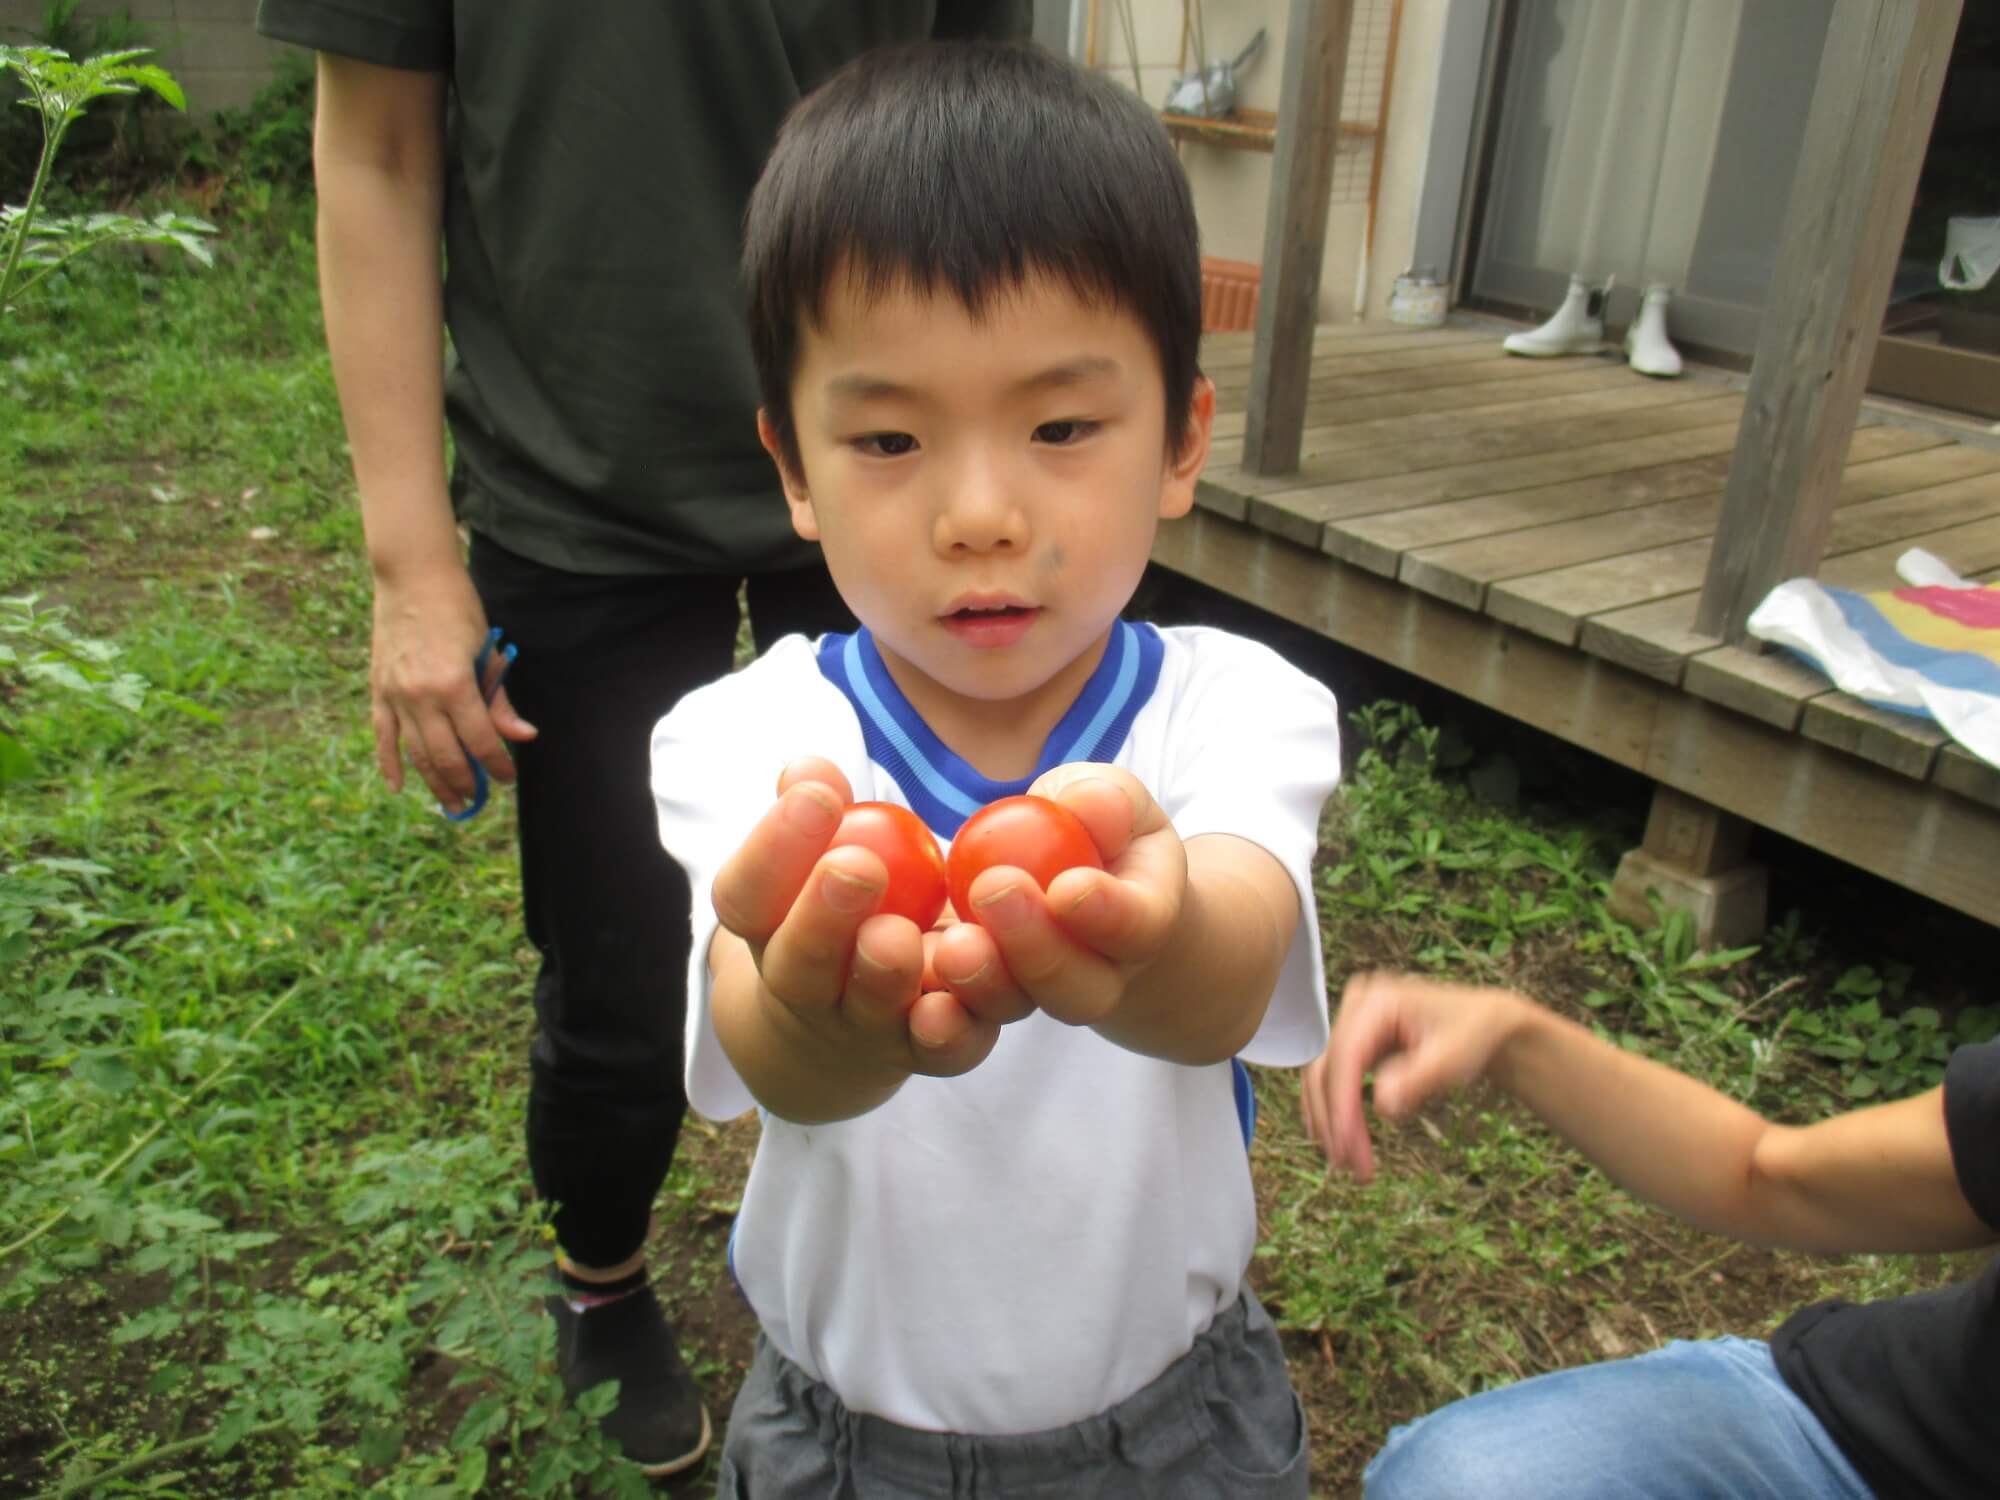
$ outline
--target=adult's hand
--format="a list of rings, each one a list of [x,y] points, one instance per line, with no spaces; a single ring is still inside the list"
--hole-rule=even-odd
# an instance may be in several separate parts
[[[473,662],[487,636],[487,618],[464,566],[454,565],[412,577],[377,578],[370,687],[378,767],[392,791],[402,789],[404,753],[420,778],[446,810],[456,813],[476,791],[470,755],[498,782],[513,783],[516,770],[503,742],[532,740],[538,731],[515,711],[502,687],[488,706],[473,672]]]

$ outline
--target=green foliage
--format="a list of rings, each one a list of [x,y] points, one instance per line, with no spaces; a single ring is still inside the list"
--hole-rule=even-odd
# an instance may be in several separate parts
[[[1865,965],[1847,969],[1832,986],[1833,1004],[1810,1009],[1796,1008],[1787,1013],[1785,1024],[1804,1040],[1808,1051],[1838,1064],[1846,1097],[1856,1100],[1898,1096],[1937,1086],[1943,1081],[1945,1061],[1957,1046],[1986,1042],[2000,1032],[2000,1005],[1964,1006],[1948,1026],[1933,1006],[1906,1003],[1910,970],[1897,964],[1881,975]],[[1884,1001],[1896,1009],[1885,1012]]]
[[[204,140],[190,148],[190,166],[228,172],[245,181],[272,184],[296,190],[311,186],[314,106],[314,69],[302,54],[286,53],[275,76],[244,108],[217,110]]]
[[[1408,935],[1408,961],[1450,977],[1505,983],[1505,965],[1554,960],[1587,977],[1579,1000],[1622,1044],[1647,1051],[1746,1100],[1783,1108],[1804,1093],[1821,1099],[1834,1086],[1844,1100],[1901,1095],[1935,1085],[1952,1044],[1992,1036],[2000,1026],[2000,1007],[1968,1007],[1951,1024],[1907,994],[1908,970],[1850,969],[1814,1004],[1796,999],[1815,948],[1793,915],[1773,930],[1769,947],[1698,951],[1690,917],[1656,907],[1656,925],[1642,931],[1612,916],[1606,904],[1613,865],[1604,840],[1589,827],[1550,828],[1484,803],[1438,767],[1443,736],[1406,705],[1386,703],[1363,707],[1351,717],[1364,749],[1330,816],[1327,842],[1340,856],[1319,875],[1330,952],[1339,952],[1343,927],[1357,918],[1393,922]]]
[[[178,110],[186,108],[181,88],[163,68],[140,61],[151,49],[129,48],[75,61],[60,49],[40,46],[23,48],[0,47],[0,68],[12,73],[27,90],[22,103],[41,117],[42,148],[26,203],[0,206],[0,320],[9,316],[23,294],[90,250],[115,243],[163,245],[179,249],[206,266],[212,261],[202,237],[215,231],[206,221],[165,210],[149,219],[98,211],[52,217],[43,211],[43,201],[64,137],[95,100],[149,91]]]
[[[616,1392],[563,1402],[542,1302],[550,1260],[542,1207],[530,1203],[518,1127],[528,986],[507,817],[454,829],[417,798],[390,797],[373,773],[364,713],[368,585],[315,303],[306,210],[289,204],[230,244],[211,278],[159,278],[109,258],[72,268],[22,318],[45,335],[25,362],[0,366],[0,446],[18,483],[0,488],[0,570],[20,593],[0,605],[0,714],[35,766],[0,796],[0,1328],[0,1409],[39,1412],[49,1494],[543,1495],[648,1493],[589,1420]],[[26,1319],[88,1302],[91,1287],[139,1289],[97,1341],[38,1349],[10,1339]],[[115,1406],[50,1420],[98,1360],[139,1370]]]
[[[136,716],[146,711],[150,686],[143,676],[120,667],[121,648],[110,642],[76,635],[66,624],[67,609],[38,609],[37,595],[0,598],[0,791],[35,774],[39,767],[28,722],[36,693],[61,692],[80,702]],[[213,712],[178,693],[154,691],[150,700],[215,724],[221,722]]]

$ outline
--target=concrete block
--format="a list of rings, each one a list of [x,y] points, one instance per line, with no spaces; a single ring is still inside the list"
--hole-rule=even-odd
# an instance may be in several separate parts
[[[1706,948],[1743,946],[1761,941],[1768,927],[1768,875],[1762,865],[1744,864],[1709,875],[1696,875],[1640,848],[1623,855],[1612,883],[1608,904],[1613,914],[1641,928],[1656,925],[1647,892],[1656,890],[1669,910],[1687,911],[1694,920],[1697,945]]]

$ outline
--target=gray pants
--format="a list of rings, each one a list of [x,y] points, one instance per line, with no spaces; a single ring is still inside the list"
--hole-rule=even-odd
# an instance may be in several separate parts
[[[1304,1411],[1289,1384],[1279,1340],[1267,1314],[1246,1289],[1236,1304],[1220,1313],[1187,1354],[1126,1401],[1066,1428],[1017,1435],[980,1437],[919,1431],[847,1409],[827,1386],[813,1379],[761,1339],[728,1425],[718,1500],[1070,1500],[1304,1500],[1308,1493]]]

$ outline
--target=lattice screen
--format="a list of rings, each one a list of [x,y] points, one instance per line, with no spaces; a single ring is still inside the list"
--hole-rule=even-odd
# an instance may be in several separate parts
[[[1365,203],[1368,197],[1372,159],[1389,73],[1395,0],[1356,0],[1342,95],[1343,133],[1334,168],[1331,202]]]
[[[1210,65],[1230,57],[1260,25],[1267,29],[1266,54],[1255,63],[1251,94],[1261,102],[1275,105],[1289,0],[1094,0],[1077,0],[1087,9],[1082,60],[1137,91],[1158,109],[1175,77],[1196,72],[1203,54]],[[1331,184],[1332,203],[1366,203],[1401,0],[1355,0],[1342,99],[1343,128]]]

